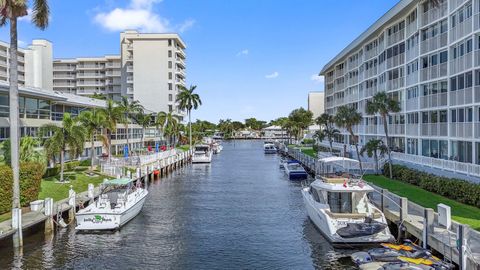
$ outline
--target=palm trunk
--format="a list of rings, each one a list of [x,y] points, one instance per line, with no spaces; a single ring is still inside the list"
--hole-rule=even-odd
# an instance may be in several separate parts
[[[356,138],[352,130],[351,129],[350,127],[349,130],[349,131],[352,138],[354,142],[356,150],[357,158],[359,162],[359,165],[360,169],[362,175],[363,173],[363,169],[362,162],[360,156],[359,148],[358,147],[358,143]]]
[[[95,131],[94,131],[91,138],[91,161],[90,170],[93,171],[94,164],[94,160],[95,144],[94,146],[95,140]]]
[[[191,110],[188,111],[189,119],[189,149],[192,149],[192,132],[191,117]]]
[[[330,137],[329,139],[330,151],[330,152],[333,156],[333,141]]]
[[[389,162],[389,174],[391,180],[393,176],[392,170],[392,166],[391,153],[389,145],[388,127],[386,116],[384,113],[382,116],[384,123],[384,130],[386,138],[386,144],[388,156]]]
[[[376,149],[374,155],[374,156],[376,167],[376,174],[378,174],[379,170],[378,157]]]
[[[63,182],[64,180],[64,152],[65,152],[63,148],[60,152],[60,167],[61,165],[60,170],[60,182]]]

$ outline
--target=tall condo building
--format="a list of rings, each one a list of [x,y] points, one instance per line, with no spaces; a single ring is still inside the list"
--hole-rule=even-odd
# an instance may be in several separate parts
[[[363,117],[362,123],[354,128],[354,132],[359,135],[359,143],[364,144],[372,138],[384,138],[384,133],[382,119],[377,115],[368,115],[365,110],[367,102],[377,92],[386,91],[390,97],[400,102],[401,112],[390,115],[388,119],[389,131],[396,158],[422,163],[435,164],[439,166],[453,166],[465,172],[480,168],[470,164],[480,164],[480,0],[401,0],[390,10],[351,43],[329,62],[325,66],[320,73],[325,76],[325,108],[328,113],[335,114],[339,106],[345,105],[352,106],[362,113]],[[335,140],[341,144],[352,142],[344,130]]]
[[[156,112],[162,111],[175,113],[181,117],[185,113],[179,109],[176,100],[179,85],[185,86],[186,68],[185,61],[186,57],[185,52],[186,46],[178,34],[146,34],[135,31],[125,31],[120,34],[120,55],[108,55],[100,57],[89,57],[69,59],[57,59],[53,61],[53,88],[57,91],[86,96],[91,96],[95,94],[101,94],[118,101],[121,96],[126,96],[133,100],[137,100],[148,110]]]

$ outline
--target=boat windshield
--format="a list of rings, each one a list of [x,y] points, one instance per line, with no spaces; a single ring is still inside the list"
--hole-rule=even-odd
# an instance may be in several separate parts
[[[197,146],[196,148],[195,146],[195,151],[198,152],[207,152],[209,150],[208,146]]]
[[[303,170],[303,168],[300,164],[296,163],[292,163],[287,165],[290,170]]]
[[[368,213],[368,206],[367,197],[365,192],[327,192],[327,201],[330,207],[330,211],[333,213]]]

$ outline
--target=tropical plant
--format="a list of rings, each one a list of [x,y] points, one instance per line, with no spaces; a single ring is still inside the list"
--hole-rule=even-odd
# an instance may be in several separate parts
[[[220,119],[218,125],[219,130],[225,134],[227,138],[229,138],[233,136],[233,129],[232,120],[230,119],[225,119],[227,120]]]
[[[162,138],[164,135],[164,129],[167,119],[167,113],[162,111],[159,111],[155,117],[154,124],[159,134]]]
[[[165,115],[165,123],[163,128],[164,132],[168,139],[169,146],[174,146],[175,144],[175,140],[179,133],[178,124],[179,121],[177,117],[171,112],[170,112]]]
[[[313,120],[312,121],[313,116],[312,112],[305,109],[301,107],[301,108],[293,110],[289,115],[288,118],[288,122],[285,126],[290,129],[291,135],[292,133],[297,141],[303,134],[303,131],[309,127],[312,124]]]
[[[371,139],[364,145],[360,151],[360,154],[363,156],[366,151],[368,157],[373,157],[375,162],[376,167],[376,171],[378,174],[379,170],[379,158],[383,158],[384,156],[387,152],[387,147],[382,140],[378,139]]]
[[[131,120],[132,115],[136,114],[140,112],[143,112],[144,109],[140,102],[135,100],[136,101],[130,101],[129,97],[123,96],[122,97],[121,101],[117,102],[118,109],[119,109],[121,113],[120,114],[121,116],[120,121],[124,126],[126,130],[126,139],[127,147],[129,152],[132,152],[133,149],[131,149],[129,140],[130,136],[129,125],[130,124],[132,119]]]
[[[19,161],[21,163],[30,162],[34,162],[42,164],[44,166],[46,163],[46,159],[44,151],[40,147],[40,141],[34,137],[26,136],[21,138],[20,142]],[[1,147],[3,154],[3,160],[7,165],[11,165],[11,148],[10,138],[1,143]]]
[[[382,119],[384,128],[385,136],[385,143],[387,148],[388,154],[388,158],[390,178],[392,177],[392,167],[391,152],[389,144],[388,121],[389,113],[395,113],[401,110],[399,102],[389,97],[386,92],[378,92],[373,96],[372,100],[367,102],[366,110],[367,114],[373,115],[378,113]]]
[[[142,134],[141,143],[143,147],[144,145],[145,130],[149,127],[152,126],[152,114],[144,113],[145,112],[140,112],[135,115],[135,120],[139,126],[140,125],[142,128]]]
[[[104,131],[104,136],[106,139],[104,142],[104,146],[107,148],[108,158],[111,159],[111,145],[112,145],[111,141],[112,133],[116,131],[116,127],[121,118],[121,113],[120,109],[116,105],[114,101],[110,99],[108,99],[104,108],[99,109],[100,113],[102,113],[105,118],[104,127],[103,125]]]
[[[316,131],[315,134],[316,138],[320,140],[321,142],[325,137],[329,141],[330,151],[331,154],[333,154],[333,140],[334,136],[340,134],[340,131],[334,127],[335,120],[334,116],[330,115],[326,113],[323,113],[323,114],[316,118],[315,121],[320,127],[320,130]]]
[[[43,144],[45,150],[48,157],[52,158],[57,154],[59,154],[61,167],[60,172],[60,182],[64,182],[64,156],[67,151],[72,159],[78,156],[83,150],[86,139],[87,131],[78,118],[72,118],[69,113],[64,113],[61,126],[54,124],[46,124],[40,127],[39,133],[41,137],[45,138]]]
[[[98,132],[103,128],[106,123],[106,119],[103,111],[96,109],[89,110],[82,111],[79,116],[79,120],[85,129],[86,135],[90,141],[91,145],[91,159],[90,170],[92,170],[93,172],[95,153],[95,139],[96,137],[102,141],[104,145],[108,144],[106,136]]]
[[[182,110],[187,110],[187,112],[189,119],[189,141],[190,149],[192,146],[192,132],[191,117],[191,113],[192,109],[197,109],[201,104],[202,106],[202,102],[199,95],[195,93],[194,92],[197,86],[193,85],[188,89],[181,85],[179,87],[180,91],[178,94],[176,99],[179,104],[179,108]]]
[[[265,125],[266,123],[267,122],[258,120],[255,118],[247,118],[249,119],[245,119],[245,126],[257,131],[262,129]]]
[[[363,173],[363,170],[361,158],[358,146],[358,137],[354,134],[353,129],[354,126],[360,124],[362,120],[362,116],[361,113],[357,112],[355,108],[350,106],[345,105],[338,107],[337,112],[335,116],[335,122],[338,127],[345,128],[348,132],[355,146],[361,172]]]
[[[13,173],[13,184],[12,209],[20,209],[20,183],[19,160],[19,140],[20,136],[19,131],[19,106],[18,83],[18,39],[17,20],[21,17],[27,16],[29,12],[29,1],[25,0],[0,0],[0,27],[9,23],[10,27],[9,71],[9,113],[11,153],[11,165]],[[47,0],[33,0],[33,6],[30,10],[31,16],[31,22],[37,27],[43,30],[48,26],[50,11]],[[14,239],[14,246],[23,246],[21,232]]]

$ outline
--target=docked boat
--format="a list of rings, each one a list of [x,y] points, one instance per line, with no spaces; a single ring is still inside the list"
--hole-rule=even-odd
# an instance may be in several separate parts
[[[277,153],[277,148],[276,148],[274,143],[272,142],[265,142],[264,145],[264,153],[267,154],[273,154]]]
[[[213,154],[218,154],[223,150],[223,146],[217,141],[214,141],[212,144],[212,148]]]
[[[334,244],[348,244],[377,243],[390,242],[394,240],[388,228],[384,214],[376,207],[370,201],[367,194],[375,190],[361,179],[347,173],[336,172],[334,173],[326,173],[308,185],[303,187],[301,192],[303,196],[304,202],[308,215],[313,223],[330,242]],[[337,162],[337,164],[348,162],[359,162],[351,159],[336,157],[330,157],[319,160],[324,163]]]
[[[76,230],[117,230],[136,216],[141,210],[145,202],[148,192],[146,189],[142,188],[140,184],[135,184],[134,180],[127,178],[105,181],[102,185],[102,191],[97,200],[85,208],[79,210],[76,214]]]
[[[192,158],[192,163],[211,163],[212,157],[212,151],[210,147],[210,145],[204,144],[203,145],[199,145],[195,146],[194,151]]]
[[[308,178],[308,174],[302,166],[298,161],[287,161],[284,165],[284,170],[290,180],[304,180]]]

